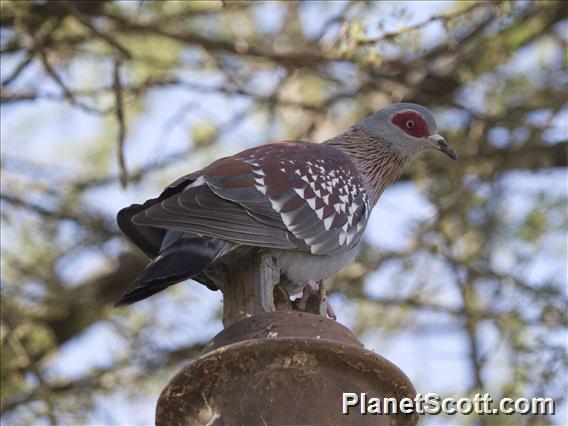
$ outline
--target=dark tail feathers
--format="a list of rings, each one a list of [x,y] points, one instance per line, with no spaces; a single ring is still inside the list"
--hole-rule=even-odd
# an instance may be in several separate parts
[[[159,256],[155,258],[137,278],[114,306],[128,305],[149,297],[175,284],[198,275],[220,255],[228,243],[215,239],[193,236],[180,238],[161,252]]]

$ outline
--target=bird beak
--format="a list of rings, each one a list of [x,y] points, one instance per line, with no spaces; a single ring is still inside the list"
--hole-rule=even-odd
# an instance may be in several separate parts
[[[455,160],[457,159],[457,154],[449,145],[441,135],[437,134],[434,134],[426,138],[433,148],[442,152],[451,158]]]

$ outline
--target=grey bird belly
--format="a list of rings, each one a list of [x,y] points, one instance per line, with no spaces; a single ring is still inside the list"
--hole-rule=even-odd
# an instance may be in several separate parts
[[[340,254],[328,256],[318,255],[288,250],[271,250],[271,253],[278,261],[281,273],[287,277],[289,281],[286,290],[291,294],[296,293],[302,290],[308,280],[312,279],[316,281],[324,280],[333,276],[351,262],[358,252],[360,244]]]

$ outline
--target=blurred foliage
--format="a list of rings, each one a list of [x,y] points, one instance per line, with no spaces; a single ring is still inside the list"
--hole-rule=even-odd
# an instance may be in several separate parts
[[[566,85],[567,1],[436,3],[439,13],[424,15],[430,6],[403,2],[150,2],[1,1],[2,204],[1,401],[2,424],[37,424],[120,423],[119,411],[106,408],[114,394],[136,407],[142,397],[153,399],[180,364],[192,358],[218,329],[219,304],[203,305],[203,293],[193,285],[181,285],[135,307],[115,311],[110,307],[147,261],[120,236],[113,217],[121,206],[153,196],[165,183],[222,155],[278,138],[320,141],[335,134],[385,104],[403,100],[431,106],[438,117],[442,132],[461,155],[457,163],[432,154],[417,161],[394,188],[413,188],[428,207],[398,231],[404,244],[382,245],[380,235],[369,238],[356,261],[332,282],[332,296],[360,336],[386,350],[397,337],[411,335],[415,340],[448,332],[459,342],[463,368],[451,374],[461,379],[459,388],[438,387],[435,376],[415,380],[417,388],[460,397],[465,393],[492,392],[492,398],[550,396],[560,405],[566,396],[566,201],[567,132]],[[547,417],[472,416],[458,420],[468,424],[549,424]],[[390,206],[381,199],[378,209],[405,209],[401,206]]]

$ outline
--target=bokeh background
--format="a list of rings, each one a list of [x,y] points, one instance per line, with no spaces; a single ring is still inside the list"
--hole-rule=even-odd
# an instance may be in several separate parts
[[[206,1],[50,2],[1,1],[1,131],[2,149],[1,424],[122,425],[152,424],[156,397],[172,375],[220,330],[221,296],[189,280],[132,307],[115,309],[111,306],[146,263],[145,257],[118,232],[114,217],[121,207],[153,197],[169,182],[216,159],[262,143],[283,139],[325,140],[382,106],[400,100],[426,105],[436,113],[441,133],[460,154],[457,163],[433,152],[422,156],[382,197],[373,213],[360,257],[333,281],[330,295],[340,321],[352,328],[364,343],[402,368],[420,391],[458,397],[489,391],[493,397],[555,397],[557,404],[556,416],[429,416],[422,424],[541,425],[568,423],[564,399],[567,393],[567,169],[568,123],[566,58],[568,2],[523,1],[489,2],[260,2]]]

